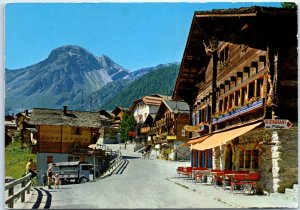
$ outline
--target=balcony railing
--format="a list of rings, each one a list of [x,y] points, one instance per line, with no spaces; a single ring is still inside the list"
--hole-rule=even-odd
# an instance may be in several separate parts
[[[262,107],[264,103],[264,99],[261,98],[247,105],[241,107],[233,111],[231,111],[223,115],[216,116],[212,118],[212,124],[214,124],[226,121],[226,120],[231,119],[238,116],[249,112],[258,108]]]
[[[150,131],[150,127],[144,127],[140,129],[140,133],[144,133],[142,134],[147,133]]]
[[[174,125],[174,121],[173,118],[162,118],[162,119],[157,121],[156,124],[157,127],[162,127],[166,126],[169,127]]]

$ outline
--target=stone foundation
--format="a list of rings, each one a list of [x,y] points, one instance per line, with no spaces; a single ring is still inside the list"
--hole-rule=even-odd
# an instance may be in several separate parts
[[[256,128],[234,140],[227,143],[227,145],[222,145],[220,152],[220,147],[214,148],[214,153],[213,162],[214,168],[226,169],[226,155],[229,149],[232,148],[232,170],[260,171],[260,181],[258,185],[259,192],[266,191],[269,193],[276,192],[284,193],[286,188],[292,188],[294,184],[298,184],[298,148],[297,144],[298,136],[298,128],[294,124],[292,128],[284,130],[265,130],[264,127]],[[239,151],[246,150],[252,150],[257,148],[259,151],[259,168],[252,168],[251,163],[249,168],[239,168]]]

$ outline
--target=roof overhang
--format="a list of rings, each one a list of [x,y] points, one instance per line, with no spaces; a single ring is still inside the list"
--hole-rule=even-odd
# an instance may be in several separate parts
[[[181,63],[172,98],[174,100],[183,100],[190,104],[194,103],[193,99],[199,90],[196,85],[205,74],[206,68],[212,56],[206,54],[203,42],[207,44],[214,38],[219,41],[245,45],[253,48],[266,50],[268,46],[276,47],[291,45],[297,46],[297,11],[293,10],[278,8],[251,7],[246,8],[223,10],[214,10],[207,12],[195,12],[191,25],[186,45]]]

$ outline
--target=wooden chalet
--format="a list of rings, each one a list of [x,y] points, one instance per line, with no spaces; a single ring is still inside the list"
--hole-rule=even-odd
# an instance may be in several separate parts
[[[117,128],[118,129],[121,123],[123,115],[124,112],[128,111],[128,108],[124,108],[124,107],[117,106],[117,108],[116,106],[112,112],[111,112],[114,118],[113,126]]]
[[[135,142],[139,143],[144,145],[147,144],[148,138],[148,132],[149,131],[145,132],[145,127],[149,127],[150,126],[149,122],[152,120],[153,122],[153,116],[157,114],[156,113],[159,107],[161,102],[165,99],[170,99],[170,97],[157,94],[152,94],[154,95],[144,96],[134,101],[130,108],[129,107],[129,111],[133,112],[134,117],[137,122]],[[147,123],[146,119],[148,119]],[[150,121],[149,120],[150,117]]]
[[[189,123],[189,119],[190,111],[189,107],[187,103],[181,101],[163,100],[160,105],[158,110],[154,121],[157,134],[155,144],[160,144],[160,153],[161,157],[165,159],[176,160],[186,160],[190,158],[190,154],[188,146],[183,147],[179,147],[179,145],[185,144],[188,139],[189,141],[189,134],[185,131],[184,126]]]
[[[157,111],[160,104],[163,99],[170,99],[170,97],[166,96],[159,95],[157,94],[153,94],[155,95],[145,96],[144,96],[134,101],[132,105],[129,109],[131,112],[132,110],[137,123],[143,123],[146,119],[149,113],[150,114],[156,114]]]
[[[199,128],[198,137],[191,139],[192,151],[191,165],[216,169],[255,171],[259,172],[260,176],[259,189],[271,192],[283,192],[298,182],[297,147],[298,98],[297,63],[298,58],[297,49],[297,11],[293,9],[255,7],[195,12],[192,22],[173,95],[173,100],[184,100],[191,108],[192,125]],[[293,125],[290,129],[283,129],[273,130],[264,128],[264,119],[289,119]]]
[[[108,118],[98,113],[100,112],[89,112],[68,110],[65,105],[63,110],[52,109],[34,108],[31,115],[30,124],[35,126],[37,130],[36,139],[37,165],[39,173],[45,172],[47,164],[53,162],[82,161],[93,163],[93,155],[96,155],[97,164],[102,162],[102,157],[106,152],[100,149],[94,150],[90,149],[88,146],[97,142],[99,135],[100,137],[101,128],[108,124]]]

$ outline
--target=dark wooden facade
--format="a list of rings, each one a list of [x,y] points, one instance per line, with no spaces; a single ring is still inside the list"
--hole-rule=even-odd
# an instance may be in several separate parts
[[[185,151],[189,149],[184,147],[179,148],[179,146],[189,140],[189,132],[185,131],[184,126],[188,124],[189,120],[190,110],[188,105],[184,102],[180,101],[164,100],[160,105],[157,114],[155,118],[155,125],[157,134],[155,144],[166,145],[165,147],[161,147],[161,153],[163,158],[176,160],[181,159],[189,159],[190,154]],[[173,158],[169,157],[172,152]]]
[[[206,155],[204,162],[213,162],[209,167],[236,170],[261,171],[261,188],[271,191],[284,192],[284,189],[298,182],[296,173],[297,169],[296,158],[284,158],[278,155],[288,153],[292,147],[297,151],[297,138],[297,129],[291,129],[289,135],[284,131],[273,131],[263,129],[263,120],[277,117],[281,119],[289,119],[296,127],[298,120],[297,91],[298,93],[297,68],[297,11],[292,9],[256,7],[246,8],[223,10],[216,10],[205,12],[195,12],[180,69],[173,94],[173,99],[178,100],[182,99],[192,107],[191,120],[191,125],[200,126],[207,125],[208,129],[200,133],[200,137],[209,134],[222,137],[224,131],[224,141],[217,146],[212,143],[211,148],[202,146],[214,138],[208,138],[199,144],[192,147],[192,164],[199,163],[198,159],[202,159],[204,152],[211,154],[210,149],[214,155]],[[286,163],[284,164],[272,165],[272,159],[277,159]],[[288,177],[286,173],[279,173],[280,170],[292,172]],[[281,146],[289,141],[290,147]],[[235,133],[242,133],[236,137]],[[246,130],[243,134],[240,129]],[[270,148],[272,142],[274,147]]]

